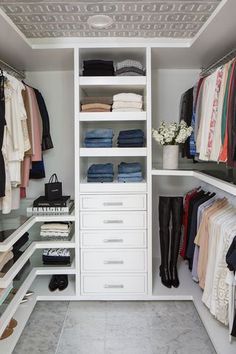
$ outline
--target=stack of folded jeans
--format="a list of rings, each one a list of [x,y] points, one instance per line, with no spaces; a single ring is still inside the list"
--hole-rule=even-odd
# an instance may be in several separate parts
[[[142,110],[143,103],[142,99],[142,95],[140,95],[133,93],[121,93],[113,96],[113,100],[112,111],[115,112],[141,112]]]
[[[53,265],[53,264],[58,265],[56,264],[63,265],[70,264],[70,251],[69,249],[59,248],[55,249],[51,248],[49,249],[44,249],[43,252],[42,259],[44,264]]]
[[[110,97],[85,97],[81,99],[81,111],[84,112],[110,112],[111,110],[112,102],[112,98]]]
[[[120,131],[118,138],[118,147],[143,147],[144,145],[144,132],[140,129],[136,129],[132,130]]]
[[[106,164],[94,164],[89,167],[87,174],[87,182],[94,182],[92,183],[101,182],[113,182],[114,174],[113,168],[113,164],[112,163],[108,163]]]
[[[84,61],[83,62],[83,76],[114,76],[114,70],[113,61],[103,60],[86,60]]]
[[[114,133],[112,129],[93,129],[95,130],[90,130],[86,131],[85,136],[84,142],[84,146],[88,148],[100,148],[104,147],[105,148],[112,147],[112,141]]]
[[[141,182],[143,179],[142,168],[140,163],[139,162],[129,163],[121,162],[118,167],[118,182]]]
[[[115,75],[118,76],[141,76],[145,75],[145,70],[143,67],[142,63],[138,61],[130,59],[127,59],[117,63],[115,69]]]

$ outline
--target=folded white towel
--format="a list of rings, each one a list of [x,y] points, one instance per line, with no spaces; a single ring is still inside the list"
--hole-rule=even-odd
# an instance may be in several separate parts
[[[119,108],[140,108],[138,109],[142,108],[142,102],[126,101],[115,101],[113,104],[112,108],[114,109]]]
[[[116,69],[118,70],[125,67],[135,67],[141,69],[139,70],[143,70],[143,66],[141,62],[135,60],[129,59],[127,59],[117,63],[116,65]]]
[[[121,94],[117,94],[113,96],[113,102],[116,101],[121,101],[138,102],[142,102],[142,95],[137,94],[133,93],[119,93]]]
[[[111,112],[141,112],[144,110],[137,108],[116,108],[111,110],[113,111]]]

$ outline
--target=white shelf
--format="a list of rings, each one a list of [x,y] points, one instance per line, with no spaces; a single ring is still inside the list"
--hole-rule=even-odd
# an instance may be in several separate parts
[[[147,116],[146,112],[80,112],[79,116],[79,120],[84,122],[105,121],[145,121]]]
[[[58,241],[51,242],[53,241],[32,242],[29,246],[4,276],[0,280],[0,288],[4,288],[8,287],[13,280],[17,274],[31,257],[33,257],[32,261],[33,265],[42,264],[42,265],[41,267],[36,267],[36,270],[41,272],[46,272],[46,274],[51,274],[52,271],[63,271],[63,266],[52,266],[48,267],[43,265],[40,255],[40,259],[35,252],[37,249],[52,248],[75,248],[75,243],[73,237],[72,241],[64,241],[56,242]],[[71,266],[64,266],[65,271],[70,271],[73,273],[75,272],[73,263]],[[50,273],[48,273],[48,268],[49,270]]]
[[[88,77],[90,76],[83,76],[79,77],[79,85],[82,86],[125,86],[125,85],[129,86],[133,85],[138,86],[145,86],[146,84],[146,77],[144,76],[94,76]]]
[[[192,177],[211,185],[228,193],[234,196],[236,196],[236,185],[230,183],[219,179],[215,177],[208,175],[205,173],[197,171],[191,170],[171,170],[153,169],[152,171],[152,175],[155,176],[183,176]]]
[[[147,189],[147,184],[145,180],[142,181],[144,182],[130,183],[121,183],[116,180],[111,183],[93,183],[87,182],[87,179],[84,179],[80,184],[80,193],[97,193],[95,194],[106,192],[110,192],[114,193],[119,192],[135,192],[139,193],[143,192],[146,193]]]
[[[51,300],[55,301],[60,300],[73,300],[76,294],[75,291],[75,276],[71,275],[68,276],[68,286],[65,290],[61,291],[58,290],[58,289],[53,292],[50,291],[48,287],[51,277],[51,275],[43,275],[39,276],[39,274],[34,281],[31,287],[31,290],[33,290],[37,297],[37,300],[42,301],[46,301]]]
[[[146,156],[147,154],[147,148],[144,147],[140,148],[139,147],[135,148],[129,148],[113,147],[111,148],[80,148],[80,156],[83,157],[90,157],[94,156],[99,157],[105,157],[112,156],[110,157],[121,156]]]

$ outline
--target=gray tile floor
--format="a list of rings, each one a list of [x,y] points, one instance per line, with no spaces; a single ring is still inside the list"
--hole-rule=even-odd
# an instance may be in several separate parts
[[[216,353],[193,304],[189,301],[172,302],[164,302],[42,302],[38,302],[31,316],[15,349],[13,354],[141,354],[210,354]]]

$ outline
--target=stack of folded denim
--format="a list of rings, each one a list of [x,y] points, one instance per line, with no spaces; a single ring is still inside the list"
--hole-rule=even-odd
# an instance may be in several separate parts
[[[140,129],[136,129],[132,130],[120,131],[118,138],[118,147],[143,147],[144,145],[144,132]]]
[[[105,148],[112,147],[112,141],[114,133],[112,129],[93,129],[95,130],[90,130],[86,131],[85,136],[84,142],[84,146],[88,148],[100,148],[104,147]]]
[[[139,162],[129,163],[121,162],[118,167],[118,182],[140,182],[143,180],[142,169],[141,165]]]
[[[143,102],[142,101],[142,95],[140,95],[133,93],[121,93],[113,96],[113,100],[112,111],[115,112],[138,112],[142,111]]]
[[[110,97],[85,97],[81,99],[81,111],[84,112],[107,112],[111,111],[112,102],[112,98]]]
[[[140,76],[145,75],[145,70],[143,67],[142,63],[138,61],[130,59],[127,59],[117,63],[115,69],[115,75],[118,76]]]
[[[99,182],[113,182],[114,174],[113,168],[113,164],[112,163],[108,163],[106,164],[94,164],[89,167],[87,174],[87,182],[94,182],[92,183]]]
[[[114,70],[113,61],[103,60],[85,60],[83,63],[83,76],[114,76]]]
[[[48,249],[44,249],[43,251],[42,260],[43,258],[43,263],[46,264],[50,265],[51,264],[58,264],[63,265],[70,264],[70,250],[68,249],[59,248],[55,249],[52,248]]]

